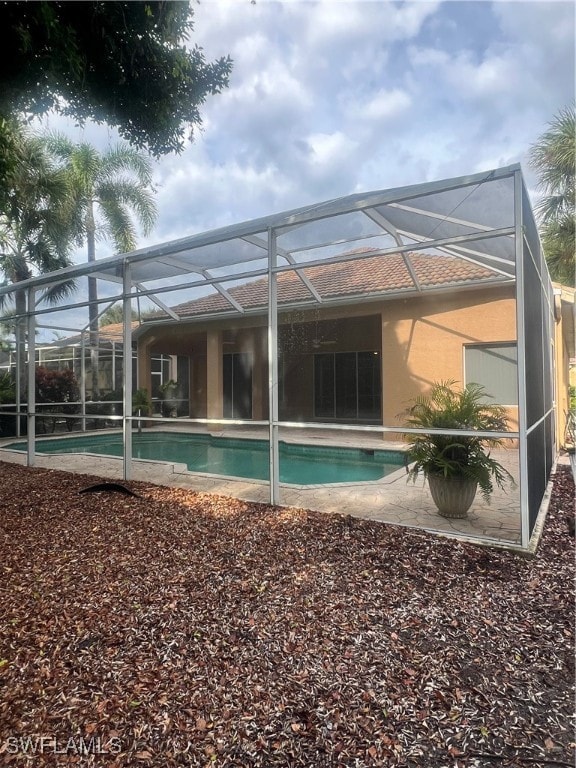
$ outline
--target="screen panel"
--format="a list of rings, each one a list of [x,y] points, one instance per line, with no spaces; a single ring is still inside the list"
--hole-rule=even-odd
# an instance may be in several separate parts
[[[530,433],[527,438],[528,482],[528,491],[527,495],[529,511],[529,535],[532,535],[546,488],[547,483],[546,456],[546,431],[544,421]]]
[[[543,324],[542,297],[540,280],[534,264],[527,249],[524,250],[524,316],[526,359],[526,377],[525,381],[527,408],[527,426],[529,427],[537,422],[544,414],[544,375]]]

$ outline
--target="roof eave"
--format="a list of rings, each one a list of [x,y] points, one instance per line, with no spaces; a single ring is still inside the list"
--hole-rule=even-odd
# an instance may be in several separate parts
[[[455,289],[467,292],[484,289],[488,287],[500,287],[511,286],[515,282],[513,278],[496,277],[472,282],[453,282],[435,286],[426,287],[419,291],[410,286],[405,288],[379,292],[342,295],[330,297],[323,297],[322,305],[318,304],[313,298],[288,302],[278,303],[279,314],[293,311],[364,304],[370,304],[380,301],[392,301],[396,299],[416,298],[426,296],[453,293]],[[145,321],[133,333],[133,338],[137,338],[152,328],[188,324],[201,324],[215,321],[232,320],[249,317],[261,317],[267,315],[267,308],[264,304],[256,307],[248,308],[241,314],[235,311],[229,310],[190,315],[182,315],[180,321],[175,321],[171,318]]]

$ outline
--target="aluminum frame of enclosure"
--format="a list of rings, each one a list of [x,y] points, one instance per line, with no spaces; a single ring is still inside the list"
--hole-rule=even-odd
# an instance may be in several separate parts
[[[553,462],[554,430],[553,371],[551,340],[554,324],[552,291],[520,165],[513,165],[484,173],[375,192],[361,193],[257,219],[39,276],[18,284],[18,290],[27,292],[27,310],[8,319],[28,325],[29,360],[34,360],[35,332],[41,319],[64,308],[48,306],[38,299],[44,289],[67,280],[91,276],[118,288],[100,304],[121,300],[125,317],[129,317],[133,302],[147,297],[173,321],[180,317],[161,297],[174,292],[210,288],[225,304],[214,317],[246,317],[266,310],[268,339],[268,419],[260,422],[231,419],[230,424],[256,424],[269,427],[270,503],[281,503],[278,444],[279,428],[313,428],[398,433],[398,424],[354,425],[279,421],[278,397],[278,281],[283,272],[294,272],[305,294],[280,309],[337,306],[343,298],[323,295],[303,269],[326,264],[332,265],[377,255],[400,254],[410,278],[409,283],[375,298],[410,297],[432,293],[459,291],[458,280],[442,286],[424,284],[413,263],[413,254],[422,251],[446,254],[487,270],[487,276],[478,280],[478,287],[515,283],[518,357],[518,431],[502,435],[519,440],[520,470],[521,547],[528,547]],[[132,335],[131,322],[123,323],[123,369],[124,397],[122,423],[124,446],[123,478],[130,479],[132,471]],[[229,290],[230,283],[267,277],[269,297],[265,308],[242,305]],[[26,416],[28,423],[28,465],[34,465],[35,439],[34,365],[28,367]],[[87,310],[87,300],[65,305],[67,310]],[[16,291],[13,285],[0,288],[0,296],[8,297]],[[346,295],[347,303],[364,301],[365,295]],[[191,420],[208,425],[223,420],[205,418]],[[542,331],[534,335],[534,316]],[[481,433],[496,438],[497,433]]]

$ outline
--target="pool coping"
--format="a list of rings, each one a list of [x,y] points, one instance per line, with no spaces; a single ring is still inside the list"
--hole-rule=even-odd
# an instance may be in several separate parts
[[[172,468],[172,474],[185,474],[217,480],[235,481],[269,485],[270,480],[266,478],[255,478],[202,471],[190,470],[186,463],[167,460],[133,458],[133,462],[161,465]],[[335,483],[311,483],[307,484],[280,482],[280,486],[288,489],[303,490],[329,488],[357,488],[361,486],[388,484],[396,481],[407,474],[407,467],[405,465],[375,480],[364,480]],[[49,440],[66,441],[75,437],[115,435],[122,434],[116,429],[104,429],[89,432],[52,435],[43,435],[36,438],[37,443]],[[39,452],[43,456],[56,456],[60,455],[114,460],[123,461],[123,457],[108,454],[79,451],[62,454]],[[221,432],[196,433],[192,434],[200,434],[219,439],[255,440],[267,442],[265,438],[254,436],[232,437]],[[9,442],[4,445],[4,440],[0,440],[0,452],[9,451],[23,455],[27,455],[27,450],[23,450],[5,447],[14,442],[25,442],[25,438],[8,438]],[[287,445],[301,445],[305,447],[322,447],[322,443],[318,442],[312,443],[283,438],[278,441]],[[389,451],[404,453],[406,448],[397,447],[393,448],[379,447],[372,450]],[[345,450],[354,450],[351,446],[334,444],[324,445],[324,447]],[[182,430],[163,429],[160,431],[175,434],[182,434]],[[160,429],[141,430],[149,434],[158,433]]]

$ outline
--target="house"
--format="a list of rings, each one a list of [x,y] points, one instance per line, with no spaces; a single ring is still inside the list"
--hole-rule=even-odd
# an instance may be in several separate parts
[[[537,526],[567,413],[569,360],[574,357],[574,293],[551,284],[521,168],[515,165],[459,177],[350,195],[148,246],[139,250],[22,281],[17,289],[28,297],[26,309],[8,319],[27,324],[28,357],[35,360],[36,328],[88,328],[88,300],[63,307],[60,320],[42,303],[43,287],[72,279],[85,285],[91,277],[103,285],[98,303],[122,302],[126,316],[144,301],[155,304],[158,313],[134,329],[126,324],[122,335],[123,433],[123,476],[129,479],[132,471],[132,438],[133,342],[137,345],[137,385],[152,391],[158,376],[151,361],[168,356],[168,375],[177,381],[180,414],[211,429],[221,429],[222,420],[267,428],[269,443],[269,501],[281,504],[279,473],[279,430],[323,429],[399,437],[405,404],[436,380],[478,381],[507,409],[516,451],[522,547],[527,547]],[[28,427],[28,463],[35,463],[35,407],[32,374],[27,379],[28,397],[17,405]],[[14,286],[0,287],[0,298],[14,293]]]
[[[79,383],[83,388],[83,398],[87,401],[93,400],[91,367],[92,362],[88,331],[82,333],[64,337],[52,342],[36,343],[35,348],[36,365],[51,370],[72,369]],[[111,395],[122,390],[123,384],[123,323],[115,323],[101,326],[98,332],[98,381],[100,397]],[[153,402],[159,400],[162,385],[178,376],[175,359],[165,355],[151,357],[150,366],[149,389]],[[10,372],[15,375],[16,357],[14,348],[6,351],[0,350],[0,374]],[[138,386],[136,376],[136,349],[133,345],[133,389]],[[134,332],[141,324],[137,321],[132,321],[131,326]]]
[[[305,282],[293,271],[278,276],[278,362],[279,416],[282,421],[399,425],[406,403],[438,379],[483,383],[495,402],[507,407],[511,430],[518,430],[517,342],[515,285],[493,270],[446,255],[415,253],[384,255],[363,248],[363,258],[301,269]],[[187,414],[193,418],[266,420],[268,412],[267,318],[268,280],[264,278],[230,288],[226,297],[218,292],[171,307],[178,320],[162,315],[136,330],[139,386],[154,391],[154,361],[163,355],[178,359],[176,376],[182,401],[188,399]],[[574,344],[572,319],[574,295],[563,289],[564,310],[557,309],[556,346],[562,360],[567,361]],[[557,390],[560,400],[558,434],[561,438],[563,413],[567,410],[567,367],[557,363]],[[311,305],[311,288],[323,302]],[[421,290],[414,291],[414,277]]]

